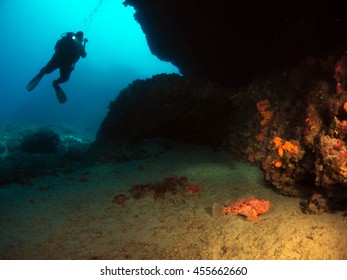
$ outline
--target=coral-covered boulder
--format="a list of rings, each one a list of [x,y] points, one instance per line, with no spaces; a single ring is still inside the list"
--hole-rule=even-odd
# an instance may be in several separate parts
[[[326,59],[309,59],[306,64],[297,67],[282,77],[270,76],[248,87],[264,87],[267,94],[263,97],[258,89],[257,94],[261,100],[253,105],[261,118],[257,130],[249,130],[248,135],[254,135],[248,139],[249,146],[245,150],[249,161],[258,164],[264,172],[265,179],[273,185],[277,190],[286,195],[310,197],[309,203],[303,204],[307,213],[338,209],[347,202],[347,106],[345,106],[347,99],[347,92],[340,76],[337,80],[334,63],[330,63],[331,67],[326,69]],[[270,116],[264,129],[264,122],[266,115]],[[324,196],[324,203],[322,199],[311,199]],[[341,60],[334,58],[337,65]],[[267,102],[263,101],[266,96]],[[320,202],[318,207],[316,201]],[[336,88],[340,83],[341,87]],[[315,205],[318,209],[313,209]]]

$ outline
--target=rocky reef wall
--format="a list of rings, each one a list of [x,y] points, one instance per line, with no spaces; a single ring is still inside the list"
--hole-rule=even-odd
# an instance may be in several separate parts
[[[321,57],[310,57],[294,67],[255,79],[247,85],[240,87],[221,86],[220,84],[205,80],[188,78],[174,74],[170,75],[164,74],[148,79],[135,81],[120,93],[116,100],[111,103],[109,112],[102,124],[92,148],[94,154],[100,160],[112,160],[124,143],[131,145],[158,138],[201,144],[222,146],[232,154],[237,154],[263,170],[266,181],[284,195],[307,197],[307,202],[302,205],[304,211],[311,213],[336,210],[346,206],[347,197],[347,56],[340,56],[334,52]]]
[[[93,154],[100,160],[114,160],[124,145],[132,145],[157,138],[201,144],[210,144],[224,147],[232,154],[237,154],[263,170],[265,180],[278,191],[285,195],[306,197],[306,201],[302,205],[303,212],[314,213],[347,209],[347,40],[346,1],[339,0],[327,1],[259,1],[245,0],[241,1],[173,0],[169,1],[153,0],[126,0],[123,4],[132,6],[136,9],[135,18],[140,23],[152,52],[163,60],[170,61],[178,67],[183,75],[157,75],[150,79],[135,81],[120,93],[117,99],[111,103],[109,112],[102,124],[92,147]]]
[[[322,58],[311,57],[301,64],[279,75],[274,75],[251,83],[245,91],[258,97],[258,101],[253,104],[254,109],[253,113],[258,115],[257,128],[244,131],[242,137],[248,145],[244,151],[249,161],[260,166],[264,173],[265,179],[280,192],[286,195],[308,197],[307,203],[303,203],[302,208],[309,213],[316,213],[326,211],[332,211],[346,207],[347,197],[347,148],[346,144],[347,136],[347,93],[346,89],[347,75],[347,56],[337,57],[333,54]],[[230,143],[234,143],[236,138],[231,132],[230,136]],[[252,123],[252,116],[248,119]]]

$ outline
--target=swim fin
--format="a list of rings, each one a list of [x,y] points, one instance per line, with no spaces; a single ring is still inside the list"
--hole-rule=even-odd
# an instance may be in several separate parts
[[[52,84],[55,90],[56,95],[59,102],[60,103],[64,103],[68,100],[67,99],[66,95],[62,89],[56,81],[55,82],[54,80]]]
[[[38,85],[44,74],[42,73],[37,74],[27,85],[26,88],[28,91],[31,91]]]

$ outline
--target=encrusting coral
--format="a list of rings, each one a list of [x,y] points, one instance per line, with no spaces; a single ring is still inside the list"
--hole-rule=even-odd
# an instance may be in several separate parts
[[[268,99],[263,99],[265,100],[261,100],[256,103],[256,107],[258,111],[262,118],[262,120],[260,120],[261,130],[260,135],[259,133],[256,137],[257,141],[263,141],[268,131],[269,125],[273,117],[273,112],[271,109],[270,103]]]
[[[275,137],[273,141],[274,145],[278,148],[278,154],[282,159],[283,157],[284,151],[288,151],[289,153],[293,155],[298,153],[299,151],[299,147],[291,142],[289,141],[285,141],[283,145],[283,139],[279,137]]]
[[[273,116],[273,111],[272,113],[270,103],[268,99],[264,99],[266,100],[261,100],[257,102],[256,106],[259,113],[262,117],[263,118],[260,122],[261,127],[262,126],[265,126],[269,124]]]
[[[338,94],[342,94],[344,91],[347,84],[347,56],[343,56],[336,64],[334,77],[336,81],[336,93]]]
[[[251,141],[246,150],[249,161],[260,165],[264,172],[265,177],[277,190],[286,195],[311,197],[313,192],[317,192],[328,200],[330,204],[341,204],[347,201],[347,143],[347,55],[339,59],[329,56],[329,64],[323,64],[321,59],[310,59],[308,64],[303,64],[301,68],[294,69],[292,73],[287,73],[285,78],[279,79],[271,85],[267,79],[267,85],[262,92],[267,98],[257,102],[257,109],[263,118],[260,123],[266,127],[266,134],[262,133],[257,136],[256,141],[250,137]],[[276,115],[267,112],[272,111],[268,101],[271,97],[276,105]],[[320,207],[325,211],[333,208]],[[286,92],[282,94],[285,87]]]

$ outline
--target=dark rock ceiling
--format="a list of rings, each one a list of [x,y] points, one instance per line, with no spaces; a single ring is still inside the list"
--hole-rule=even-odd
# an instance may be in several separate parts
[[[230,84],[246,82],[258,75],[261,75],[273,70],[282,68],[309,56],[323,54],[329,50],[343,47],[347,40],[347,0],[265,0],[261,1],[246,0],[127,0],[123,4],[132,6],[136,9],[135,18],[140,24],[145,34],[152,53],[164,61],[169,61],[176,65],[183,75],[200,77]]]

